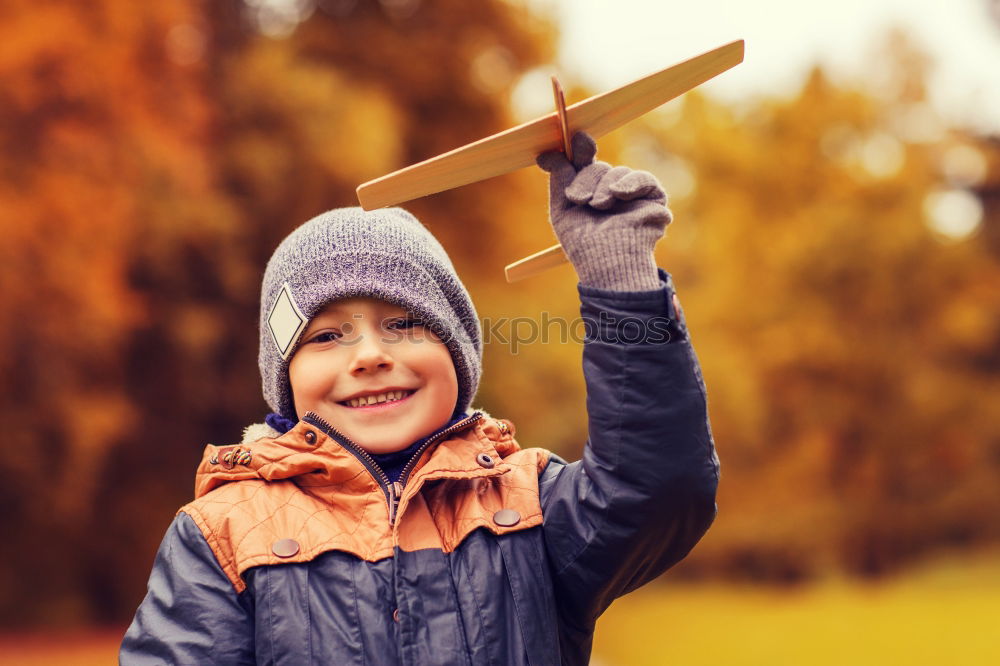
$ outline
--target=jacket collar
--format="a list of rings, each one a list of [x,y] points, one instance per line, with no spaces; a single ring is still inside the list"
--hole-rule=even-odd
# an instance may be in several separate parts
[[[363,456],[351,450],[336,437],[313,422],[303,420],[283,435],[263,424],[247,427],[241,444],[233,446],[206,446],[196,477],[195,496],[199,497],[224,484],[241,480],[290,481],[302,487],[314,488],[336,486],[337,492],[356,493],[382,492],[383,481],[375,476]],[[481,411],[447,430],[446,435],[435,441],[421,454],[414,466],[407,485],[440,478],[471,478],[501,474],[507,470],[501,459],[520,449],[513,437],[514,429],[510,421],[498,420]],[[494,464],[489,465],[482,456],[487,456]]]

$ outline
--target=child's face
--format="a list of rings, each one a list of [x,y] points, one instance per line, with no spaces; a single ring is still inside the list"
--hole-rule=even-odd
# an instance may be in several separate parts
[[[371,453],[387,453],[403,449],[415,441],[430,434],[447,422],[455,409],[458,389],[455,369],[448,349],[431,331],[401,308],[375,299],[356,298],[333,302],[312,319],[289,366],[289,376],[296,411],[300,417],[310,410]],[[384,402],[366,404],[371,396]],[[365,398],[363,407],[358,398]]]

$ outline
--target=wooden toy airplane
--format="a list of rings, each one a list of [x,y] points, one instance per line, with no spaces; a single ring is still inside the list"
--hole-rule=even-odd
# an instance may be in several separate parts
[[[537,156],[546,151],[561,149],[571,158],[570,137],[583,130],[596,139],[627,123],[742,62],[744,58],[744,40],[738,40],[608,92],[587,99],[567,107],[558,81],[553,76],[553,90],[557,108],[555,112],[360,185],[357,189],[358,200],[365,211],[392,205],[493,177],[534,164]],[[559,244],[506,266],[507,282],[513,282],[568,260]]]

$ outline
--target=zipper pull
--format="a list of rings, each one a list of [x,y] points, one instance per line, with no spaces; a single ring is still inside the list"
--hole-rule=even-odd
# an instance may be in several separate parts
[[[389,523],[391,527],[395,524],[396,515],[403,487],[401,483],[397,481],[390,483],[388,488],[390,497],[389,516]]]

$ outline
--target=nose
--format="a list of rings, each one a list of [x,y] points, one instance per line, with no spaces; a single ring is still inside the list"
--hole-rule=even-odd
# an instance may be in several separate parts
[[[365,335],[358,338],[354,349],[354,353],[349,366],[349,374],[356,376],[367,373],[371,373],[381,370],[391,370],[394,366],[394,361],[392,357],[375,335]]]

